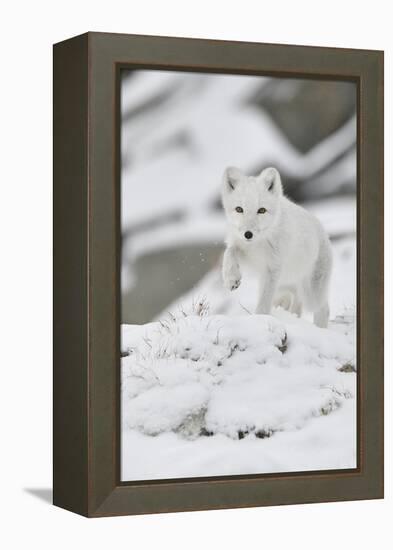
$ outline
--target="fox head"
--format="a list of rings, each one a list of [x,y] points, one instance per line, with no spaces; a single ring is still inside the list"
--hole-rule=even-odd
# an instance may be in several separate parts
[[[278,170],[272,167],[266,168],[256,177],[250,177],[243,174],[238,168],[228,167],[224,173],[222,187],[222,200],[224,209],[232,231],[237,238],[245,242],[255,242],[262,238],[268,236],[269,231],[276,224],[280,211],[280,200],[283,194],[281,180]]]

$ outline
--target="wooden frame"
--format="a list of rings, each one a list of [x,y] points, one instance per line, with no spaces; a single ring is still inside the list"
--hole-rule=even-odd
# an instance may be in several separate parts
[[[330,501],[382,498],[383,494],[383,51],[355,50],[96,33],[89,33],[54,45],[54,464],[54,504],[89,517]],[[358,87],[358,356],[360,361],[358,388],[358,467],[353,470],[186,479],[124,483],[119,481],[119,186],[119,149],[118,145],[119,105],[119,69],[132,66],[142,68],[165,68],[214,72],[354,80]]]

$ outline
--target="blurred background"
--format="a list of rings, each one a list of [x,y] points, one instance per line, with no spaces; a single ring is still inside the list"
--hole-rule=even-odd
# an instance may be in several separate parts
[[[331,303],[333,317],[355,308],[356,294],[356,85],[350,82],[160,71],[138,71],[122,71],[121,98],[121,219],[122,243],[121,276],[123,323],[143,324],[178,308],[196,308],[202,301],[211,313],[230,313],[241,309],[252,310],[254,293],[243,283],[240,293],[228,293],[222,286],[219,266],[225,240],[225,221],[220,201],[221,176],[226,166],[235,165],[249,175],[256,175],[264,167],[272,164],[280,170],[286,195],[315,212],[329,233],[335,254]]]

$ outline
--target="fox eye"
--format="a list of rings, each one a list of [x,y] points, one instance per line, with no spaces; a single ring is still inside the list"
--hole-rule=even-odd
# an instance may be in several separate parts
[[[259,214],[263,214],[267,212],[266,208],[262,207],[258,209],[257,213]]]
[[[243,208],[239,206],[238,206],[235,208],[236,212],[241,213],[243,213]]]

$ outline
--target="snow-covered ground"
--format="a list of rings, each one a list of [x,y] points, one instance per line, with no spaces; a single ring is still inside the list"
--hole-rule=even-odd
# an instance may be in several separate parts
[[[356,417],[356,383],[353,324],[336,322],[329,330],[319,329],[307,321],[298,319],[281,310],[276,310],[274,316],[259,316],[246,314],[242,316],[209,315],[202,302],[201,315],[185,313],[143,326],[123,326],[122,333],[122,458],[122,476],[123,480],[272,472],[356,467]]]

